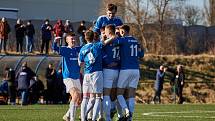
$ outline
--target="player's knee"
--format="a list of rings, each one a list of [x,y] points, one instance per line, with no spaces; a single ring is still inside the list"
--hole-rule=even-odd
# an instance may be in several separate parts
[[[111,94],[111,89],[107,88],[104,88],[103,94],[105,95],[103,96],[110,96]]]
[[[128,98],[134,98],[135,97],[136,89],[134,88],[129,88],[128,91]]]
[[[118,88],[117,91],[117,95],[123,95],[125,90],[126,89],[120,88]]]

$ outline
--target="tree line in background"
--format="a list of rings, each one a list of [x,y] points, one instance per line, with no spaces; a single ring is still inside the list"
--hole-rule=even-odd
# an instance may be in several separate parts
[[[197,6],[190,4],[186,4],[187,0],[103,0],[102,6],[110,2],[115,3],[118,7],[118,15],[124,19],[126,23],[134,23],[132,29],[133,35],[137,37],[144,46],[147,52],[151,53],[162,54],[199,54],[204,53],[215,54],[215,40],[211,33],[213,33],[213,27],[211,27],[215,25],[215,0],[204,0],[204,7],[200,8]],[[105,14],[105,7],[101,7],[100,14]],[[199,24],[209,26],[209,28],[201,26],[195,26]]]

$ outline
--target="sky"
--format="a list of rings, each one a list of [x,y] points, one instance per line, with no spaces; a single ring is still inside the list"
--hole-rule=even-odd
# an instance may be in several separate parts
[[[187,3],[193,5],[197,6],[201,8],[204,8],[204,1],[207,1],[205,0],[187,0]]]

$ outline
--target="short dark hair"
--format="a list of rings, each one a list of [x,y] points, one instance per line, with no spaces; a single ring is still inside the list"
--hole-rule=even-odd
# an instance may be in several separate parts
[[[94,36],[94,32],[91,30],[87,30],[85,33],[85,37],[86,41],[91,42],[93,42]]]
[[[77,35],[73,32],[70,32],[66,34],[66,37],[71,36],[75,36]]]
[[[112,4],[108,4],[107,6],[107,10],[112,11],[113,10],[117,11],[117,6],[116,5],[111,3]]]
[[[105,28],[109,30],[114,34],[115,34],[115,26],[112,24],[110,24],[105,27]]]
[[[44,23],[45,22],[50,22],[49,19],[45,19]]]
[[[102,26],[100,29],[101,32],[105,30],[105,26]]]
[[[127,25],[123,25],[119,28],[122,29],[129,33],[130,31],[130,27]]]

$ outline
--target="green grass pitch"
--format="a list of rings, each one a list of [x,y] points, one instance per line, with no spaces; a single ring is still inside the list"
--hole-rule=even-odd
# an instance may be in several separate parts
[[[215,105],[208,105],[202,104],[196,105],[192,104],[176,105],[143,105],[137,104],[135,109],[134,120],[135,121],[215,121]],[[0,121],[62,121],[62,117],[66,111],[68,107],[68,105],[31,105],[22,107],[20,106],[16,106],[0,105]],[[78,109],[78,116],[79,114],[80,113]]]

